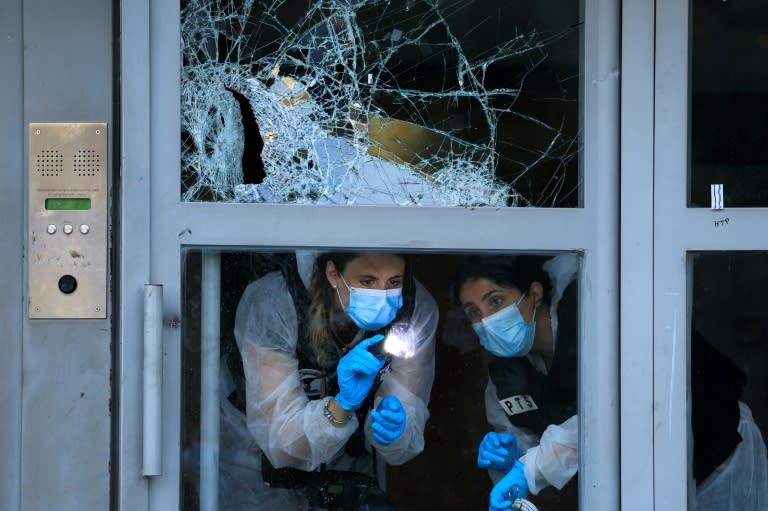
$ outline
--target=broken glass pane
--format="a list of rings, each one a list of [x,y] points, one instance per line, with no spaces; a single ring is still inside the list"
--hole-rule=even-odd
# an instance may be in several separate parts
[[[181,200],[316,204],[381,204],[385,205],[578,207],[580,203],[578,96],[579,92],[579,2],[500,1],[434,0],[342,0],[310,1],[190,0],[182,3]]]

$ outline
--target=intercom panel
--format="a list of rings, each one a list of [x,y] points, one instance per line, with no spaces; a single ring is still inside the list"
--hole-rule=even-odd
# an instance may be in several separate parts
[[[29,317],[33,319],[97,319],[106,317],[108,233],[107,210],[107,123],[29,123],[29,154],[28,285]]]

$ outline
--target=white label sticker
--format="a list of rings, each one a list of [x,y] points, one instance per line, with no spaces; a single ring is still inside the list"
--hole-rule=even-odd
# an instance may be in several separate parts
[[[530,395],[516,395],[500,400],[499,402],[507,415],[511,416],[539,409],[538,407]]]
[[[711,210],[720,210],[724,209],[724,200],[723,195],[724,191],[723,188],[723,184],[711,184]]]

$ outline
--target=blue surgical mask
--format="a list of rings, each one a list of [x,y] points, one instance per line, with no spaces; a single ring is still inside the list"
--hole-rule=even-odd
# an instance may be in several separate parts
[[[363,330],[379,330],[393,321],[403,304],[402,293],[402,288],[398,288],[383,290],[350,287],[341,275],[341,279],[350,291],[349,304],[344,310],[356,325]]]
[[[526,322],[519,310],[518,301],[471,325],[479,337],[481,345],[490,352],[500,357],[516,357],[523,356],[529,353],[533,345],[535,330],[535,309],[534,313],[534,321]],[[521,301],[525,295],[519,299]]]

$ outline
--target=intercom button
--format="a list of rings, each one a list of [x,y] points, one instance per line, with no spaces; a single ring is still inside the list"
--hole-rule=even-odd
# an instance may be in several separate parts
[[[71,294],[76,290],[77,286],[77,280],[71,275],[64,275],[59,279],[58,284],[60,291],[66,294]]]

